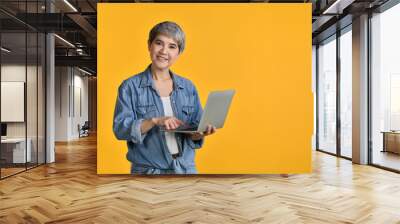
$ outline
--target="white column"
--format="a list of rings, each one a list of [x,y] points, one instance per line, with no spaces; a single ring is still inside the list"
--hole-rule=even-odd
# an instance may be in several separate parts
[[[353,97],[352,102],[352,162],[359,164],[368,164],[368,38],[368,15],[364,14],[357,18],[353,19],[352,28],[352,64],[353,62],[352,70],[353,74],[352,85],[352,93]]]
[[[46,110],[46,163],[50,163],[55,162],[55,147],[54,143],[55,127],[55,47],[54,34],[50,33],[46,35],[46,97],[46,105],[47,103]],[[54,12],[54,6],[49,0],[46,5],[47,9],[47,12]]]
[[[46,163],[51,163],[55,161],[55,148],[54,144],[55,126],[55,70],[54,72],[55,64],[55,57],[54,50],[55,46],[54,41],[54,34],[47,34],[46,39],[46,43],[47,47],[46,56],[47,63],[46,72],[46,80],[47,90],[46,94],[47,100],[46,98],[47,103],[46,114],[47,115],[46,120],[46,141],[47,145],[46,152]]]

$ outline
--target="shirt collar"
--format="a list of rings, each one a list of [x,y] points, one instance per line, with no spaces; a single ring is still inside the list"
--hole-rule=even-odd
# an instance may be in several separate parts
[[[143,75],[140,83],[140,87],[147,87],[152,86],[153,80],[151,72],[151,63],[146,69],[144,72],[144,77]],[[174,88],[177,87],[181,89],[184,88],[184,85],[181,78],[176,74],[169,70],[170,73],[174,84]]]

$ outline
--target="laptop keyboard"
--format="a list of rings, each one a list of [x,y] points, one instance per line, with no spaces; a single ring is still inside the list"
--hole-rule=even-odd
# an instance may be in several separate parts
[[[186,127],[180,126],[182,127],[179,127],[175,130],[179,130],[192,131],[196,131],[197,129],[197,127],[192,127],[194,126],[190,127]]]
[[[179,127],[174,130],[185,131],[196,131],[198,127],[197,126],[183,125]],[[164,131],[166,130],[164,126],[160,127],[161,130]]]

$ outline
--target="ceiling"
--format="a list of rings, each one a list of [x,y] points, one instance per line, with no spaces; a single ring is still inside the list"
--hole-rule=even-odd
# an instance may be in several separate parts
[[[2,33],[2,45],[14,49],[14,54],[25,54],[25,41],[24,34],[25,30],[43,32],[55,32],[60,38],[55,38],[56,50],[56,65],[64,65],[85,67],[95,72],[97,67],[96,63],[97,51],[97,2],[117,3],[118,2],[128,3],[149,2],[156,2],[160,3],[167,2],[195,2],[186,0],[105,0],[46,0],[38,0],[33,1],[17,0],[0,0],[0,21]],[[262,2],[275,3],[312,3],[313,43],[317,43],[319,41],[335,32],[337,28],[351,24],[351,17],[367,10],[374,9],[389,0],[253,0],[249,1],[237,0],[232,0],[228,2],[245,2],[258,3]],[[33,52],[37,45],[35,41],[30,44],[30,36],[28,45],[27,52]],[[203,0],[200,2],[226,2],[221,0]],[[61,39],[67,40],[70,44],[67,43]]]
[[[2,46],[13,50],[5,55],[2,51],[2,60],[17,62],[25,59],[25,54],[28,60],[37,56],[36,51],[42,49],[44,44],[38,42],[36,39],[43,40],[43,36],[37,38],[38,33],[49,32],[54,32],[57,36],[55,40],[56,65],[78,66],[91,72],[96,74],[97,42],[97,38],[96,34],[97,26],[97,16],[96,7],[97,1],[93,0],[70,0],[66,1],[62,0],[36,0],[32,1],[18,0],[0,0],[0,17],[2,36]],[[25,39],[25,31],[29,32]],[[70,44],[62,40],[67,40]]]

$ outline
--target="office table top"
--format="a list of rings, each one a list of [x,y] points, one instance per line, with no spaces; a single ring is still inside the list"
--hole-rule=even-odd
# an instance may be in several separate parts
[[[396,130],[396,131],[391,130],[389,131],[381,131],[381,133],[389,133],[396,134],[400,134],[400,131]]]
[[[25,140],[25,138],[4,138],[6,139],[1,139],[1,143],[17,143],[24,142]],[[28,138],[27,140],[29,141],[30,139]]]

